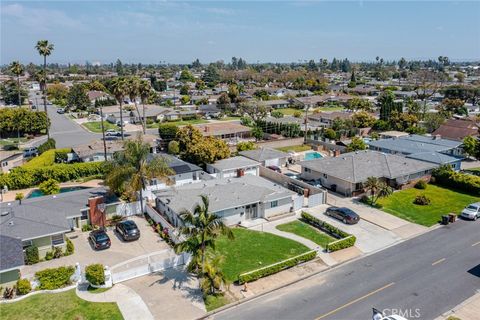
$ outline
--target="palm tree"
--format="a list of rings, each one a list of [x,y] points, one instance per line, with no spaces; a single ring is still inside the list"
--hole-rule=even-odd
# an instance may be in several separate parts
[[[384,181],[382,181],[377,178],[372,176],[373,177],[368,177],[366,182],[364,185],[365,190],[370,192],[370,203],[371,205],[375,205],[377,201],[381,198],[386,197],[393,193],[393,191],[391,187],[387,185]]]
[[[21,93],[20,80],[20,76],[23,74],[24,70],[23,65],[18,61],[14,61],[10,64],[9,68],[10,72],[11,72],[17,77],[17,81],[18,101],[18,105],[21,106],[22,104]]]
[[[128,95],[130,99],[130,101],[133,101],[139,119],[141,119],[141,116],[138,107],[136,99],[138,97],[140,88],[140,81],[138,77],[131,77],[127,80],[128,82]],[[143,120],[142,123],[142,128],[144,133],[145,133],[145,129],[143,126]]]
[[[141,100],[142,104],[143,122],[143,129],[144,135],[146,132],[146,126],[145,107],[145,103],[146,101],[149,97],[152,90],[150,82],[146,80],[141,80],[139,86],[139,93]]]
[[[46,57],[50,55],[54,49],[54,45],[48,42],[48,40],[39,40],[36,46],[35,47],[40,55],[43,56],[44,60],[43,67],[43,81],[42,92],[44,104],[44,110],[46,114],[47,123],[46,128],[47,138],[49,139],[50,138],[49,131],[49,127],[48,125],[49,121],[47,109],[46,96],[46,81],[47,77],[46,72]]]
[[[124,142],[124,150],[115,154],[113,160],[108,164],[107,175],[105,181],[111,190],[117,193],[121,193],[127,196],[130,200],[139,200],[142,212],[143,212],[143,191],[147,186],[149,181],[153,179],[157,179],[169,182],[169,177],[173,172],[168,165],[164,157],[156,157],[149,161],[148,157],[150,153],[150,145],[143,142],[141,134],[134,140],[128,140]],[[137,196],[137,191],[139,194],[139,199]]]
[[[128,84],[125,78],[121,77],[117,77],[112,80],[111,87],[111,91],[114,96],[118,102],[119,104],[120,109],[121,135],[122,140],[124,140],[124,133],[123,112],[123,100],[125,96],[128,92]]]
[[[192,259],[188,267],[190,271],[198,271],[200,264],[202,275],[205,271],[205,261],[207,248],[215,249],[215,240],[219,235],[224,235],[231,239],[235,239],[232,230],[224,223],[223,219],[214,214],[209,211],[209,198],[205,195],[201,195],[201,202],[194,207],[193,213],[187,210],[181,211],[180,218],[184,221],[184,226],[180,228],[180,233],[186,236],[186,240],[176,245],[175,249],[177,253],[182,252],[188,252],[192,254]]]
[[[204,294],[214,294],[224,286],[228,286],[229,283],[220,267],[223,261],[223,256],[215,255],[217,256],[209,255],[206,260],[203,273],[201,275],[200,286]]]

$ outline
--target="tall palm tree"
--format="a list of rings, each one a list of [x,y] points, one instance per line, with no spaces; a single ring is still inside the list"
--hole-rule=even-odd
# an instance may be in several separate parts
[[[123,141],[124,139],[124,133],[123,112],[123,101],[128,92],[128,84],[125,78],[121,77],[117,77],[112,80],[111,87],[111,92],[119,103],[120,112],[121,132],[121,137]]]
[[[205,195],[201,195],[201,202],[194,207],[193,214],[191,211],[185,210],[181,212],[180,217],[184,222],[184,226],[180,228],[180,233],[186,236],[187,240],[177,244],[175,248],[177,252],[188,252],[192,254],[192,259],[188,270],[197,271],[200,264],[202,274],[204,273],[205,261],[207,250],[208,248],[215,249],[215,240],[218,236],[223,235],[227,236],[230,239],[235,239],[232,230],[224,223],[223,219],[214,214],[209,211],[209,198]]]
[[[21,65],[19,61],[14,61],[10,64],[9,68],[10,72],[11,72],[17,77],[17,81],[18,101],[18,105],[20,106],[22,105],[21,92],[20,81],[20,77],[23,73],[24,72],[24,68],[22,64]]]
[[[141,80],[140,82],[139,89],[139,93],[141,100],[142,104],[143,122],[143,129],[144,135],[146,132],[146,124],[145,107],[145,103],[149,97],[152,91],[152,88],[150,82],[146,80]]]
[[[50,55],[54,49],[54,45],[48,42],[50,41],[46,40],[39,40],[36,46],[35,47],[39,54],[44,57],[43,70],[43,81],[42,92],[44,104],[44,110],[46,114],[47,123],[46,128],[47,138],[50,139],[49,128],[48,124],[49,122],[48,114],[47,110],[46,95],[45,90],[46,92],[46,81],[47,77],[46,72],[46,57]]]
[[[133,101],[139,119],[141,119],[141,116],[138,107],[136,99],[138,97],[140,88],[140,81],[138,77],[131,77],[127,80],[128,82],[128,95],[130,99],[130,101]],[[145,133],[145,129],[143,126],[143,120],[142,123],[142,128],[144,133]]]
[[[150,150],[150,145],[143,142],[141,134],[134,140],[128,140],[124,142],[124,150],[115,154],[113,160],[108,165],[107,171],[108,173],[105,180],[106,183],[112,191],[126,195],[130,200],[139,200],[143,213],[143,190],[147,187],[149,180],[156,179],[162,180],[168,183],[169,177],[173,172],[168,165],[164,157],[156,157],[150,160],[149,158]],[[139,197],[136,196],[139,192]]]
[[[375,177],[368,177],[366,182],[364,185],[365,190],[366,190],[370,192],[370,201],[371,205],[375,205],[378,200],[378,199],[389,196],[393,193],[393,189],[384,182]]]

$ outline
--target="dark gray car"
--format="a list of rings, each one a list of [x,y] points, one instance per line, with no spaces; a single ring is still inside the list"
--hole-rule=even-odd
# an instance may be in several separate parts
[[[349,208],[341,207],[331,207],[326,210],[325,215],[333,217],[341,221],[346,224],[357,224],[360,219],[359,215],[350,209]]]
[[[134,221],[128,220],[120,222],[118,224],[117,222],[115,230],[121,236],[123,240],[128,241],[138,240],[140,237],[140,231]]]

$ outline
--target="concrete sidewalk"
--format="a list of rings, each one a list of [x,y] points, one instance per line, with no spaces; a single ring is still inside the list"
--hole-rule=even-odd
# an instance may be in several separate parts
[[[478,292],[473,296],[454,308],[450,311],[435,319],[436,320],[445,320],[450,317],[454,317],[458,318],[462,320],[476,320],[480,318],[480,291],[476,291]]]
[[[101,293],[91,293],[87,291],[88,284],[83,284],[78,286],[76,292],[79,297],[87,301],[94,302],[116,302],[125,320],[153,320],[154,318],[147,306],[139,295],[133,290],[122,284],[116,284],[113,288]]]

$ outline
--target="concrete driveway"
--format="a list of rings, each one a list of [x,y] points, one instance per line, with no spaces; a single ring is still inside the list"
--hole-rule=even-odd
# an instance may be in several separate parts
[[[107,233],[111,240],[111,247],[105,250],[97,251],[93,249],[88,240],[89,232],[83,232],[79,231],[68,234],[75,247],[75,251],[73,255],[39,263],[31,266],[26,266],[22,268],[22,274],[27,275],[32,275],[37,271],[49,268],[67,265],[74,265],[78,262],[83,267],[86,265],[94,263],[100,263],[111,267],[123,261],[157,251],[161,251],[170,247],[162,240],[159,235],[155,233],[144,218],[133,216],[128,219],[135,221],[141,233],[140,239],[132,242],[125,242],[112,230],[108,230]]]

